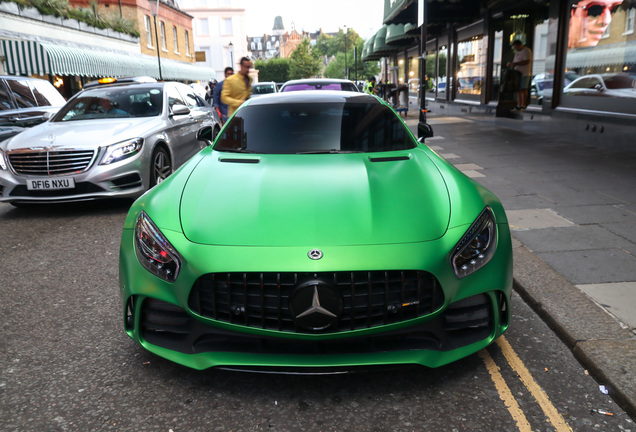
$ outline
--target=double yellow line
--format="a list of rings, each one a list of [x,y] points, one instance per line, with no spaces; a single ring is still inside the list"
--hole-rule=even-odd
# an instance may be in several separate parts
[[[508,363],[517,374],[524,385],[535,399],[543,411],[549,421],[558,432],[572,432],[571,428],[566,422],[552,403],[547,395],[536,382],[526,367],[505,338],[501,336],[496,341]],[[486,349],[479,351],[479,356],[482,358],[500,396],[509,412],[515,421],[520,432],[532,432],[533,430],[524,413],[517,402],[502,375],[499,368],[494,361]]]

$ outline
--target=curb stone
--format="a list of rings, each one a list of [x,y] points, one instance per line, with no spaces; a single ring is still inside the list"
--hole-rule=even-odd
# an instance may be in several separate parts
[[[585,294],[574,286],[519,242],[515,241],[513,245],[514,263],[514,288],[522,298],[546,323],[572,351],[575,357],[599,383],[609,388],[609,395],[632,419],[636,419],[636,336]]]

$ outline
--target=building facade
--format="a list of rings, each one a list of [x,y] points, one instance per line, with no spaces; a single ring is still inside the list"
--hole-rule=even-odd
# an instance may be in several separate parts
[[[16,3],[2,2],[0,6],[0,74],[36,77],[46,79],[55,85],[65,97],[69,97],[81,90],[84,83],[103,77],[148,76],[159,79],[187,82],[202,81],[215,74],[213,70],[196,66],[192,61],[180,61],[178,56],[159,56],[143,54],[139,38],[107,29],[99,29],[73,19],[66,19],[45,15],[33,8],[19,8]],[[138,9],[122,4],[122,14],[125,10],[128,16],[136,16]],[[166,42],[166,50],[175,52],[175,48]],[[187,52],[185,44],[176,49]],[[180,30],[185,33],[185,26]],[[160,18],[162,8],[160,4]]]
[[[564,119],[564,126],[609,134],[614,126],[631,127],[636,119],[636,37],[634,33],[636,0],[620,0],[598,4],[583,0],[560,0],[551,2],[534,0],[515,2],[495,0],[444,2],[429,2],[414,0],[387,0],[383,14],[383,27],[366,43],[363,58],[368,61],[380,61],[384,64],[382,80],[398,95],[401,88],[410,93],[410,107],[427,105],[438,112],[455,108],[465,112],[477,109],[499,116],[518,118],[509,69],[515,53],[511,46],[513,41],[519,40],[532,50],[533,58],[527,112]],[[397,97],[396,106],[405,102]]]
[[[214,78],[219,81],[224,79],[224,68],[230,66],[236,70],[240,58],[249,55],[247,45],[247,36],[245,30],[245,10],[240,0],[179,0],[180,8],[193,16],[194,46],[197,57],[197,63],[216,70],[216,75],[210,79]]]

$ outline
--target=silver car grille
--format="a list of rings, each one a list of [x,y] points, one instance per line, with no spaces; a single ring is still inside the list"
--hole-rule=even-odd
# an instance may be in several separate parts
[[[94,150],[72,150],[64,151],[56,150],[54,151],[22,151],[8,154],[10,164],[14,171],[19,174],[30,175],[61,175],[76,174],[84,171],[89,168],[94,157]]]

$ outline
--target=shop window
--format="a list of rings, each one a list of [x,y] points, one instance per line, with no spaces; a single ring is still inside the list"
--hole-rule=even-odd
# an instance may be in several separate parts
[[[628,31],[630,24],[633,32],[634,8],[629,4],[618,1],[610,4],[592,4],[582,1],[571,1],[569,10],[568,35],[562,98],[562,106],[590,110],[636,114],[636,47],[636,42]]]
[[[449,86],[447,84],[447,73],[448,51],[448,46],[441,46],[438,52],[438,68],[437,75],[435,79],[435,83],[437,92],[437,98],[447,99],[447,91]]]
[[[469,95],[477,96],[481,95],[486,69],[486,49],[482,34],[459,42],[457,48],[458,65],[457,76],[457,98]]]
[[[425,97],[430,100],[434,100],[436,94],[436,90],[437,64],[437,51],[434,49],[428,49],[426,59],[426,66],[424,87]]]
[[[546,20],[536,24],[534,28],[534,36],[532,48],[533,59],[532,68],[532,78],[529,90],[530,104],[541,105],[543,104],[544,91],[548,89],[551,91],[553,84],[551,80],[550,75],[546,73],[547,43],[549,28],[549,22]]]
[[[417,98],[419,107],[420,103],[419,99],[420,93],[420,85],[419,62],[419,57],[409,57],[408,62],[408,82],[407,82],[409,94],[409,102],[411,98]]]
[[[501,83],[502,71],[503,37],[503,30],[499,30],[494,32],[493,55],[493,70],[492,75],[491,100],[495,101],[499,101],[499,96]]]

